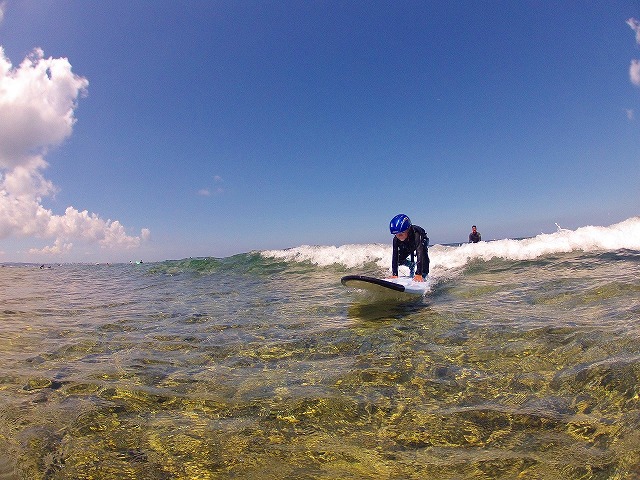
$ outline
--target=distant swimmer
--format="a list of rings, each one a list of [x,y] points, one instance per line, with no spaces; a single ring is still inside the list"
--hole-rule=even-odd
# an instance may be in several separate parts
[[[481,239],[481,235],[477,230],[476,226],[474,224],[472,227],[472,231],[469,235],[469,243],[477,243],[482,240]]]
[[[409,265],[411,276],[414,272],[413,268],[416,267],[414,281],[423,282],[429,273],[429,264],[428,247],[429,239],[425,230],[417,225],[413,225],[407,215],[399,214],[394,217],[390,223],[390,233],[394,235],[393,242],[392,271],[392,277],[398,277],[398,265]],[[407,259],[411,254],[411,261],[407,264]],[[416,263],[412,262],[416,253]]]

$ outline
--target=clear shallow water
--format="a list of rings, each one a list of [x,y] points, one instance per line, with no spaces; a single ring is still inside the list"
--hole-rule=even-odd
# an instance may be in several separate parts
[[[640,479],[640,251],[635,249],[549,250],[522,259],[512,254],[494,243],[433,248],[430,296],[413,303],[367,303],[338,282],[347,273],[385,274],[387,246],[352,246],[336,252],[329,246],[219,258],[136,265],[64,265],[46,269],[30,266],[0,267],[0,479],[77,479],[100,478],[163,479],[251,478],[358,479],[378,478],[483,479]],[[559,237],[542,238],[542,244],[559,244]],[[520,252],[531,247],[522,239]]]

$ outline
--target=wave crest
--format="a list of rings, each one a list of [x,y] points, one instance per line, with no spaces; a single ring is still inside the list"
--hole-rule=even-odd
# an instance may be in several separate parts
[[[478,259],[486,261],[496,258],[511,260],[531,260],[553,254],[577,251],[592,252],[597,251],[636,250],[640,251],[640,217],[633,217],[608,227],[596,226],[584,226],[572,231],[559,227],[556,232],[523,239],[508,239],[496,240],[474,244],[448,245],[433,245],[429,251],[432,272],[441,269],[449,270],[464,267],[469,261]],[[357,268],[372,263],[382,269],[391,270],[391,243],[388,244],[353,244],[338,246],[313,246],[305,245],[283,250],[268,250],[259,252],[263,257],[277,259],[288,262],[307,262],[320,266],[339,265],[348,269]]]

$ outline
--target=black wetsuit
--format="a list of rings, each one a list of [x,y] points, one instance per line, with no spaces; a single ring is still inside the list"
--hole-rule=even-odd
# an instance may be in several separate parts
[[[420,274],[425,278],[429,272],[429,265],[428,246],[429,240],[424,229],[416,225],[412,225],[409,229],[409,233],[405,241],[401,241],[394,235],[393,242],[392,271],[393,276],[398,276],[398,265],[403,265],[409,256],[416,251],[416,274]]]
[[[474,234],[473,232],[469,234],[469,243],[479,243],[477,242],[481,241],[481,237],[480,233],[476,231]]]

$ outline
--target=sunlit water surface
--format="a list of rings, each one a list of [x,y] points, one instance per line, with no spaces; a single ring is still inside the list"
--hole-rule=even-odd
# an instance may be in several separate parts
[[[223,259],[190,260],[138,265],[0,266],[0,479],[391,479],[640,479],[640,252],[623,250],[608,252],[547,254],[532,260],[470,259],[455,272],[435,268],[430,295],[413,303],[371,302],[340,285],[340,275],[378,268],[366,263],[355,269],[340,265],[320,266],[307,261],[286,261],[250,254]]]

